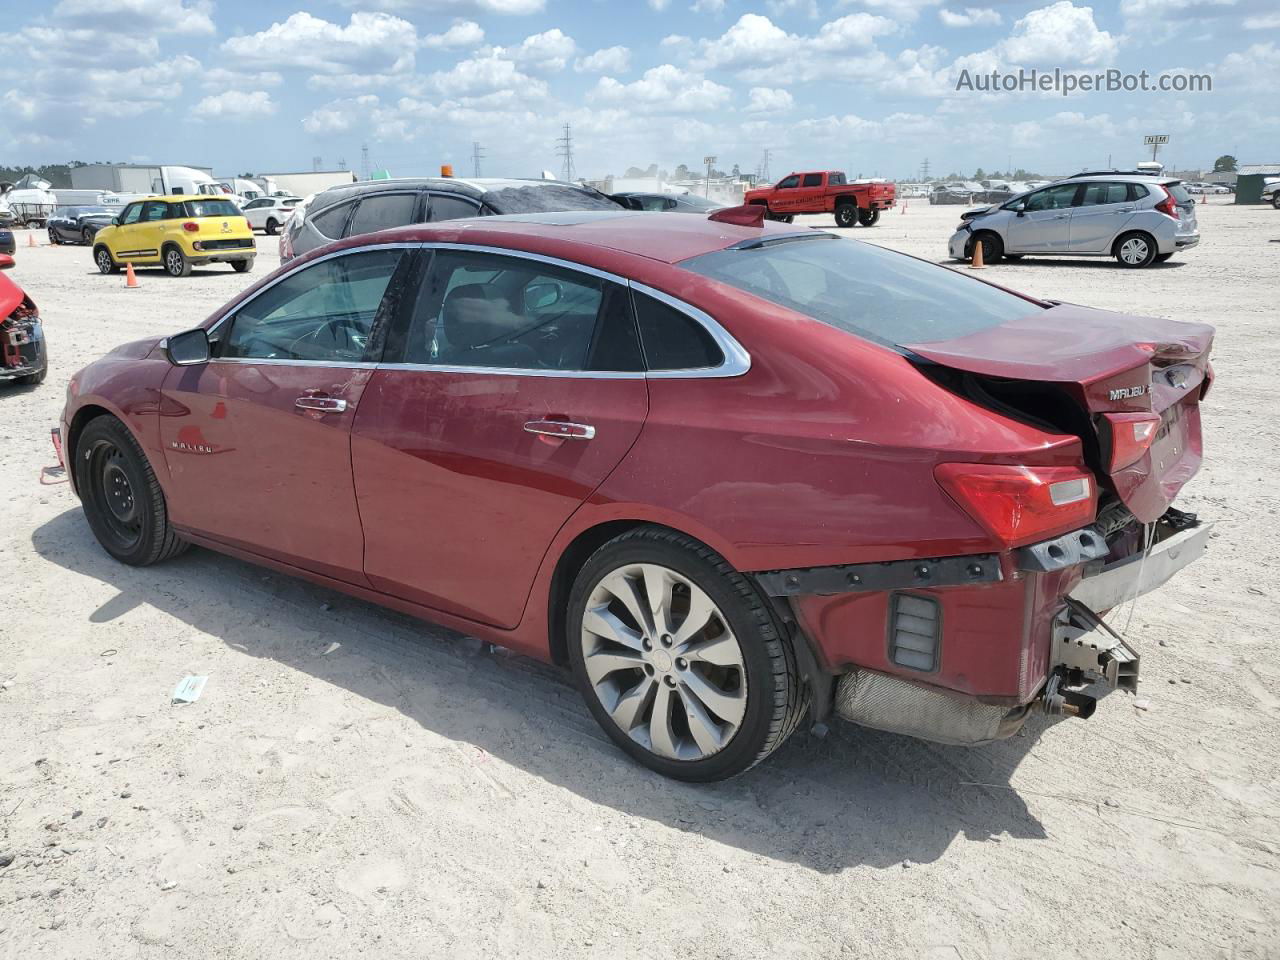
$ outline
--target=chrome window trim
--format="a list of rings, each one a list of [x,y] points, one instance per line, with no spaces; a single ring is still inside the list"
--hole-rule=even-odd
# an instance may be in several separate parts
[[[285,359],[211,358],[210,363],[254,363],[278,365],[316,365],[347,368],[372,368],[423,372],[472,373],[502,376],[518,376],[621,380],[642,379],[700,379],[737,377],[749,372],[751,356],[734,337],[709,314],[665,292],[622,276],[572,261],[536,253],[486,245],[439,242],[403,242],[367,244],[333,251],[283,273],[232,309],[224,313],[206,329],[211,340],[220,327],[236,313],[285,280],[306,269],[333,258],[364,252],[392,249],[414,249],[475,252],[526,259],[582,273],[626,286],[630,289],[652,297],[685,314],[705,328],[724,355],[723,363],[713,367],[649,371],[602,371],[554,370],[412,363],[336,362]]]
[[[305,360],[286,358],[257,358],[237,357],[235,358],[210,358],[206,363],[213,364],[241,364],[287,366],[305,366],[309,367],[320,366],[331,368],[352,369],[375,369],[380,365],[376,362],[370,361],[341,361]]]

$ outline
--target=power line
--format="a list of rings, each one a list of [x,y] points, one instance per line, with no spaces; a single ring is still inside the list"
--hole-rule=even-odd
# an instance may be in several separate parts
[[[361,180],[369,180],[370,174],[369,149],[367,143],[364,143],[361,149]]]
[[[562,179],[566,181],[573,181],[575,174],[571,131],[570,126],[567,122],[563,127],[564,135],[556,140],[558,145],[556,152],[558,156],[562,158]]]
[[[473,158],[473,175],[476,179],[481,177],[481,162],[484,157],[484,152],[480,143],[476,140],[473,144],[472,160]]]

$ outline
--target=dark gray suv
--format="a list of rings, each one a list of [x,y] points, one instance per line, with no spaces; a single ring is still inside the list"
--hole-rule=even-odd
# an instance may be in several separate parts
[[[593,210],[618,210],[620,205],[598,191],[577,184],[550,180],[516,179],[471,179],[442,177],[364,181],[330,188],[297,205],[281,234],[280,249],[281,261],[286,261],[341,238],[411,224],[499,214]]]

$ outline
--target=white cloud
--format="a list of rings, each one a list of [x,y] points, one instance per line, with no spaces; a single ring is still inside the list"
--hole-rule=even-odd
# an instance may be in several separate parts
[[[545,0],[340,0],[345,6],[394,12],[421,13],[451,13],[456,15],[469,14],[526,15],[541,12],[545,7]]]
[[[1003,59],[1019,65],[1104,65],[1113,62],[1121,41],[1096,26],[1091,7],[1074,5],[1070,0],[1060,0],[1051,5],[1032,11],[1016,22],[1010,36],[997,46],[996,51]]]
[[[205,67],[200,76],[201,85],[205,90],[256,89],[279,86],[283,81],[282,75],[275,71],[249,72]]]
[[[365,71],[398,73],[412,70],[418,39],[414,26],[407,21],[387,14],[358,12],[352,14],[347,25],[343,26],[315,17],[305,12],[296,12],[283,22],[277,22],[262,32],[227,39],[222,45],[223,51],[245,64],[267,68],[304,68],[320,72],[341,73]]]
[[[448,71],[438,71],[427,78],[427,87],[447,96],[481,95],[501,91],[519,91],[535,97],[546,96],[546,87],[543,82],[520,72],[513,61],[497,56],[484,56],[461,61]]]
[[[719,14],[724,11],[726,0],[695,0],[690,10],[697,13]]]
[[[696,112],[715,109],[727,103],[731,94],[730,89],[707,79],[698,73],[687,72],[671,64],[666,64],[646,70],[641,79],[626,85],[610,77],[601,78],[589,98],[597,102],[622,104],[641,110],[664,112]]]
[[[249,92],[229,91],[204,97],[195,106],[194,111],[190,118],[195,121],[208,117],[220,118],[245,119],[265,117],[275,113],[276,107],[266,91],[257,90]]]
[[[1243,23],[1245,29],[1254,30],[1265,30],[1280,29],[1280,13],[1246,18]]]
[[[761,14],[745,14],[719,38],[701,41],[697,65],[709,69],[744,69],[746,79],[761,77],[761,68],[785,61],[796,64],[804,72],[812,72],[812,63],[805,60],[815,55],[846,59],[850,50],[873,48],[877,37],[896,32],[899,25],[887,18],[866,13],[855,13],[830,22],[818,28],[813,37],[788,33]],[[774,77],[775,82],[783,82],[783,77]]]
[[[10,41],[10,52],[21,50],[24,59],[67,65],[68,61],[84,60],[93,61],[109,58],[119,65],[152,62],[159,58],[159,43],[154,37],[91,29],[73,29],[39,26],[30,26],[16,32]]]
[[[439,49],[451,49],[476,46],[483,42],[485,34],[480,25],[473,21],[465,20],[457,20],[444,33],[427,35],[423,39],[421,44],[425,47]]]
[[[129,31],[139,35],[151,32],[196,35],[206,35],[216,32],[211,15],[213,4],[207,0],[117,0],[60,0],[52,12],[55,17],[74,21],[77,28],[97,27],[109,31]]]
[[[819,15],[819,11],[816,0],[766,0],[766,6],[774,16],[784,16],[794,11],[815,20]]]
[[[794,105],[794,99],[787,90],[763,87],[753,87],[750,91],[750,98],[745,112],[757,114],[790,111]]]
[[[594,53],[575,61],[574,69],[579,72],[606,72],[612,74],[627,72],[630,68],[630,52],[628,48],[619,45],[598,50]]]
[[[649,7],[654,10],[660,12],[665,10],[669,6],[670,0],[647,0]]]
[[[1275,90],[1275,77],[1280,75],[1280,47],[1272,41],[1252,45],[1242,51],[1233,52],[1224,57],[1215,70],[1217,85],[1255,90],[1260,93]]]
[[[558,71],[563,69],[568,61],[577,51],[576,42],[557,27],[544,32],[526,37],[519,46],[495,50],[496,55],[507,57],[528,68],[549,71]]]
[[[923,8],[939,5],[943,0],[840,0],[839,6],[847,6],[857,2],[869,8],[882,11],[892,17],[906,21],[913,21],[918,18],[920,12]]]
[[[992,8],[975,8],[969,7],[958,13],[947,9],[940,9],[938,12],[940,21],[947,27],[958,28],[974,26],[997,26],[1003,22],[1001,15]]]
[[[349,132],[358,120],[367,119],[380,102],[376,95],[365,95],[357,97],[335,100],[313,111],[301,121],[305,132],[315,134],[328,134]]]
[[[691,38],[687,36],[676,34],[672,34],[664,37],[660,42],[660,46],[666,48],[685,48],[692,44]]]

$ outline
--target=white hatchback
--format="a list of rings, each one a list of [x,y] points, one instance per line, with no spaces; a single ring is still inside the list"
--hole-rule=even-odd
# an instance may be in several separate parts
[[[299,197],[263,197],[249,201],[244,205],[243,212],[252,229],[265,231],[267,235],[276,235],[292,213],[294,208],[302,201]]]

